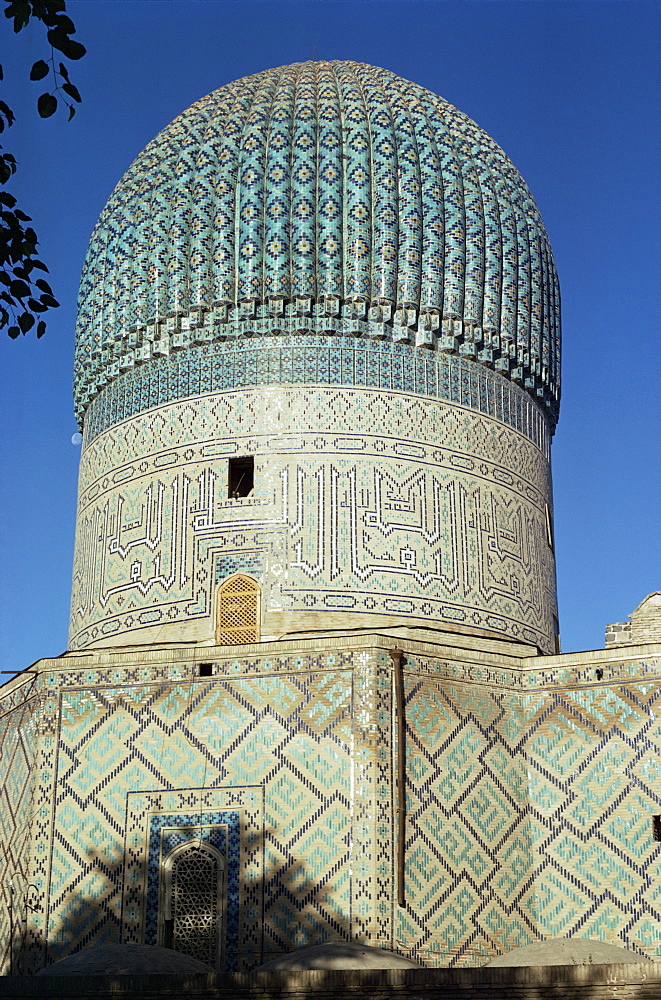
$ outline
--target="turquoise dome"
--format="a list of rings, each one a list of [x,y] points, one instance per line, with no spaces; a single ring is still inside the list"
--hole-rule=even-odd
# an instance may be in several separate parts
[[[553,427],[558,411],[560,342],[559,291],[552,253],[542,220],[526,184],[498,145],[469,118],[438,96],[383,69],[350,62],[308,62],[269,70],[224,86],[185,110],[146,147],[116,186],[93,233],[82,275],[76,338],[75,399],[80,422],[89,403],[110,381],[138,364],[191,347],[236,338],[284,333],[363,336],[457,354],[497,370],[523,387],[540,403]]]

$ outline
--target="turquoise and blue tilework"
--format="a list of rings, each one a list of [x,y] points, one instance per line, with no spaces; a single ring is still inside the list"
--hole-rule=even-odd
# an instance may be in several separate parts
[[[149,408],[203,393],[240,389],[244,387],[312,385],[383,389],[444,400],[490,415],[529,437],[547,454],[549,450],[549,430],[543,411],[524,391],[500,375],[473,362],[450,355],[416,351],[404,345],[365,341],[348,337],[299,337],[283,336],[254,339],[248,342],[235,341],[188,349],[121,374],[90,404],[85,421],[85,439],[88,444],[102,431]]]
[[[257,338],[275,334],[353,336],[410,344],[417,353],[430,349],[449,352],[495,368],[524,387],[543,406],[554,425],[559,399],[560,318],[558,285],[550,246],[539,212],[523,179],[496,143],[473,122],[440,97],[383,69],[350,62],[310,62],[269,70],[222,87],[176,118],[138,157],[114,191],[94,230],[81,280],[76,341],[75,397],[79,419],[98,392],[129,368],[192,346],[249,335]]]
[[[232,905],[228,914],[229,959],[243,970],[272,955],[332,937],[346,938],[376,934],[372,900],[376,861],[368,863],[379,779],[367,758],[355,773],[353,753],[364,756],[362,728],[354,730],[354,717],[363,725],[372,724],[374,711],[369,657],[323,650],[315,657],[277,656],[256,659],[245,676],[243,662],[232,660],[204,680],[190,664],[135,663],[131,669],[112,667],[78,674],[77,682],[90,677],[85,687],[70,687],[66,670],[48,676],[40,748],[57,731],[57,752],[40,755],[40,797],[31,824],[31,880],[40,887],[28,941],[32,970],[83,947],[115,942],[140,943],[153,936],[157,904],[154,862],[158,830],[225,823],[230,831],[227,847]],[[51,801],[50,817],[39,814],[47,794]]]
[[[32,826],[37,814],[35,799],[39,777],[37,759],[37,740],[40,704],[39,687],[35,674],[31,672],[21,676],[11,690],[0,695],[0,974],[7,974],[11,965],[16,975],[25,972],[25,941],[16,932],[12,944],[10,940],[9,916],[13,907],[15,926],[20,924],[26,915],[26,907],[34,904],[34,897],[31,856],[32,840]],[[38,817],[44,819],[43,807]],[[14,955],[10,958],[11,945]]]
[[[22,956],[24,973],[88,945],[144,940],[150,833],[158,825],[205,824],[240,816],[238,968],[251,968],[265,958],[303,945],[348,938],[413,954],[428,965],[479,965],[494,955],[535,940],[572,935],[617,943],[653,958],[661,954],[661,849],[652,836],[651,817],[661,811],[658,787],[661,719],[659,656],[602,659],[598,679],[591,658],[514,661],[484,654],[479,662],[407,643],[405,667],[407,746],[406,906],[394,906],[395,837],[393,832],[396,752],[392,730],[392,667],[389,653],[353,636],[352,647],[333,639],[300,641],[295,650],[213,658],[213,678],[199,678],[193,661],[92,657],[88,666],[43,668],[38,682],[42,708],[39,731],[32,739],[39,778],[28,819],[26,874],[35,887]],[[7,783],[12,809],[21,802],[21,786]],[[7,716],[21,723],[20,704]]]
[[[528,692],[515,692],[506,673],[499,680],[481,664],[465,669],[424,656],[409,656],[406,667],[407,769],[407,814],[406,907],[397,911],[395,936],[401,948],[412,948],[428,964],[482,965],[493,955],[545,939],[572,937],[606,940],[657,960],[661,957],[661,847],[652,836],[652,816],[661,811],[659,754],[661,750],[659,659],[603,665],[599,683],[592,665],[579,672],[562,666],[540,667],[525,678]]]
[[[81,457],[70,641],[72,648],[129,641],[212,640],[219,569],[250,572],[262,586],[262,636],[277,636],[305,628],[341,627],[372,627],[386,620],[429,624],[436,620],[505,636],[553,651],[556,613],[554,558],[547,525],[552,509],[546,421],[534,401],[496,374],[459,363],[438,364],[428,351],[430,377],[445,368],[450,401],[388,387],[295,384],[212,391],[150,407],[106,428],[85,444]],[[347,349],[348,378],[355,379],[354,355],[387,362],[384,371],[398,370],[403,384],[418,377],[398,348]],[[228,460],[241,454],[255,457],[255,486],[250,498],[228,497]],[[131,397],[132,387],[144,391],[139,379],[116,388]],[[116,387],[111,386],[93,403],[93,412]],[[170,389],[159,377],[158,385],[168,397]],[[343,357],[334,368],[341,377]],[[273,353],[280,365],[284,350]]]
[[[147,895],[145,917],[145,944],[158,945],[158,919],[159,891],[162,862],[175,847],[199,838],[216,849],[225,860],[225,893],[226,903],[224,933],[224,965],[226,971],[236,971],[238,965],[240,884],[240,814],[234,810],[215,813],[176,814],[152,816],[150,823]]]

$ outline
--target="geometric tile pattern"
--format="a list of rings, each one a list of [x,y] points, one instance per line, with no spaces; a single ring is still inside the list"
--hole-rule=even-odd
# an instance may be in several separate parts
[[[24,965],[24,921],[27,906],[34,904],[33,891],[30,887],[30,866],[35,804],[35,785],[38,779],[36,771],[36,738],[39,714],[38,686],[34,673],[28,672],[18,679],[18,683],[0,701],[0,943],[0,967],[8,972],[11,965],[15,974],[22,973]],[[13,940],[13,955],[10,959],[10,940]],[[10,933],[10,913],[13,909],[13,916]]]
[[[378,790],[389,774],[377,770],[375,755],[383,755],[388,733],[376,734],[376,716],[389,718],[389,689],[376,694],[374,667],[368,654],[324,652],[316,656],[255,657],[252,661],[216,663],[212,678],[200,678],[194,665],[111,667],[102,670],[53,672],[46,679],[41,741],[49,744],[56,733],[57,752],[41,770],[41,800],[52,803],[47,821],[34,826],[31,880],[39,887],[24,954],[25,966],[36,969],[84,946],[153,939],[157,904],[153,866],[164,828],[171,839],[179,828],[213,841],[213,828],[225,826],[229,868],[226,958],[236,968],[250,967],[262,958],[329,937],[361,936],[391,939],[390,871],[377,871],[377,858],[386,852],[391,827],[389,797]]]
[[[185,839],[200,837],[216,846],[228,860],[227,960],[238,970],[299,946],[351,938],[413,954],[429,965],[476,965],[495,954],[535,940],[572,934],[618,943],[653,958],[661,954],[661,875],[658,843],[652,840],[651,816],[661,813],[660,659],[601,659],[598,676],[589,654],[518,661],[487,653],[472,659],[468,651],[436,656],[428,643],[405,643],[406,774],[405,908],[394,903],[396,757],[389,644],[370,635],[282,643],[278,649],[209,650],[213,676],[201,678],[187,652],[100,653],[41,664],[37,682],[11,681],[5,698],[11,722],[2,748],[24,741],[27,685],[40,700],[39,725],[28,742],[36,754],[34,797],[29,813],[25,809],[26,755],[12,757],[18,778],[6,781],[3,808],[32,829],[16,836],[24,879],[35,885],[24,941],[15,946],[14,961],[26,973],[85,945],[153,939],[157,906],[157,858]]]
[[[89,443],[102,431],[151,407],[203,393],[241,389],[249,387],[314,384],[390,390],[445,400],[489,415],[527,436],[547,455],[550,447],[548,425],[542,409],[521,389],[498,374],[467,359],[441,353],[417,352],[410,346],[350,337],[282,336],[235,340],[190,348],[144,364],[121,374],[94,399],[85,415],[85,442]]]
[[[240,954],[245,965],[255,964],[261,953],[262,930],[260,921],[262,909],[261,886],[262,865],[263,791],[259,785],[244,789],[238,787],[127,794],[124,885],[122,904],[122,942],[158,945],[158,919],[160,883],[163,862],[171,850],[184,843],[206,842],[219,851],[225,862],[225,895],[224,966],[227,971],[237,971]],[[209,805],[228,803],[238,808],[210,811]],[[191,811],[190,803],[197,793],[198,809]]]
[[[470,407],[386,389],[301,386],[213,392],[158,406],[111,427],[86,444],[82,454],[72,601],[71,648],[117,643],[132,634],[144,642],[170,631],[193,640],[212,639],[219,564],[230,570],[247,559],[263,590],[262,635],[274,635],[326,621],[329,613],[362,627],[384,618],[425,624],[432,618],[515,638],[551,652],[554,647],[555,575],[545,513],[551,504],[548,457],[527,435]],[[250,498],[228,498],[228,459],[242,454],[255,456],[255,487]]]
[[[310,333],[374,338],[453,353],[496,368],[531,392],[555,423],[559,393],[559,293],[551,250],[539,212],[524,181],[498,145],[467,117],[438,96],[383,69],[350,62],[317,62],[276,68],[229,84],[199,101],[170,124],[138,157],[113,192],[92,236],[80,288],[75,380],[78,417],[102,388],[132,366],[193,345],[253,335]]]
[[[595,683],[593,670],[590,686],[516,693],[512,689],[459,682],[433,675],[440,666],[410,655],[406,664],[407,762],[407,907],[398,914],[396,942],[433,965],[478,965],[488,956],[541,939],[573,935],[611,941],[653,958],[661,955],[661,863],[659,845],[652,838],[652,815],[661,813],[661,726],[658,721],[661,702],[660,684],[611,681],[608,687]]]

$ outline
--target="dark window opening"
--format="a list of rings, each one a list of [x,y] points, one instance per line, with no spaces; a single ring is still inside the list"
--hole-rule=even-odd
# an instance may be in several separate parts
[[[545,521],[547,542],[552,551],[554,551],[554,544],[553,523],[551,513],[548,504],[545,504]]]
[[[254,457],[249,457],[233,458],[229,459],[228,478],[228,494],[229,498],[234,499],[251,496],[254,486]]]
[[[199,677],[208,677],[212,676],[212,663],[199,663]]]
[[[557,618],[554,614],[553,619],[554,645],[554,650],[555,654],[561,654],[561,649],[559,627],[559,623]]]
[[[661,841],[661,815],[652,815],[653,833],[653,838],[658,841]]]
[[[163,923],[163,947],[173,949],[174,947],[174,919],[166,919]]]

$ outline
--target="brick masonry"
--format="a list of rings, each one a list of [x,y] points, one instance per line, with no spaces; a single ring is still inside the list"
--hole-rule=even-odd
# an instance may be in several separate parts
[[[198,650],[100,650],[41,662],[2,690],[19,736],[7,741],[4,858],[18,870],[16,906],[29,882],[27,925],[14,940],[14,966],[29,972],[90,944],[151,940],[158,921],[158,858],[163,836],[212,837],[237,877],[228,881],[226,959],[239,971],[294,948],[335,939],[352,939],[410,954],[430,966],[477,966],[492,956],[536,940],[571,935],[609,941],[653,958],[661,949],[660,845],[652,838],[652,815],[660,813],[658,782],[661,651],[658,646],[631,647],[615,658],[610,651],[541,658],[511,644],[465,638],[464,647],[425,642],[421,635],[395,638],[405,649],[406,765],[405,908],[395,905],[397,766],[390,637],[355,635]],[[8,968],[7,888],[4,884],[0,926]],[[212,676],[199,676],[200,655],[212,665]],[[225,838],[236,829],[236,848]]]

